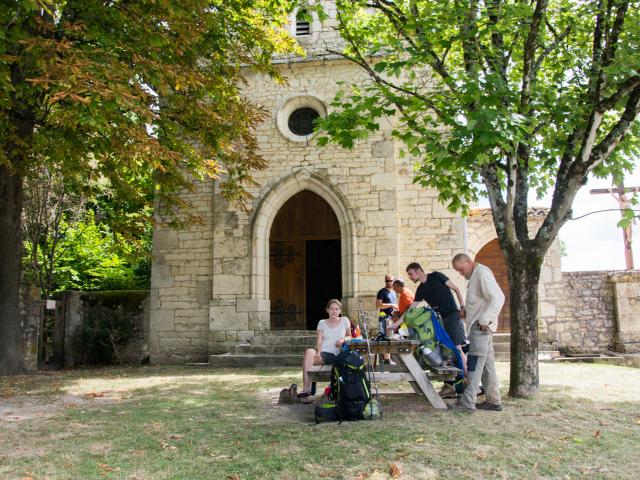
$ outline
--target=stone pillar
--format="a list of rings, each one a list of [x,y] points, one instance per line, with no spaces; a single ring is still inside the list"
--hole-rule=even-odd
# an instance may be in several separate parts
[[[625,272],[615,273],[610,276],[610,280],[613,285],[614,292],[615,312],[615,323],[614,344],[617,351],[625,353],[640,353],[640,271],[634,271],[632,272]]]
[[[82,334],[83,326],[83,317],[81,307],[81,292],[75,291],[65,292],[63,299],[65,303],[65,330],[64,353],[64,364],[65,368],[70,368],[84,363],[85,346],[83,344]]]
[[[20,311],[22,319],[22,326],[21,347],[23,354],[23,364],[25,372],[35,372],[38,368],[38,352],[40,328],[40,293],[39,288],[33,285],[26,285],[22,284],[20,290]]]

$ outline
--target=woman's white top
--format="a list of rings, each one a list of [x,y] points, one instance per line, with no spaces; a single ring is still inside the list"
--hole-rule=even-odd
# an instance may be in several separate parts
[[[347,329],[350,329],[350,320],[346,317],[340,317],[340,321],[336,326],[332,328],[327,324],[327,320],[320,320],[317,327],[317,331],[322,331],[323,337],[321,351],[335,354],[339,354],[340,348],[336,346],[336,342],[341,338],[345,336]]]

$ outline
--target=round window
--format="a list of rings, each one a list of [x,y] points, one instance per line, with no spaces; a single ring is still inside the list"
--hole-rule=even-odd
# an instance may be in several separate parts
[[[314,123],[318,117],[325,118],[327,114],[326,108],[323,102],[317,97],[310,95],[302,95],[287,99],[282,106],[278,108],[276,119],[276,124],[279,131],[283,136],[290,141],[304,143],[308,144],[313,136],[314,130]]]
[[[320,115],[314,108],[307,107],[295,109],[288,118],[288,126],[291,132],[299,136],[305,136],[313,133],[314,126],[314,122]]]

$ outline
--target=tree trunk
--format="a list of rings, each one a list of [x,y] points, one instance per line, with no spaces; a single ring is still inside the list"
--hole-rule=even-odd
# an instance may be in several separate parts
[[[0,375],[7,375],[22,372],[23,360],[21,336],[22,332],[22,322],[19,305],[19,289],[21,277],[21,216],[23,196],[22,178],[18,175],[11,174],[6,167],[0,165],[0,264],[1,268],[0,281]]]
[[[509,395],[513,397],[524,397],[536,395],[539,391],[538,352],[538,289],[542,260],[523,255],[508,260],[510,288],[511,334],[511,353],[510,384]]]

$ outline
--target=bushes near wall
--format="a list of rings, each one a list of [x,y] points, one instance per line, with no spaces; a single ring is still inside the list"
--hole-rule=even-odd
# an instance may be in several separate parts
[[[67,296],[66,343],[70,348],[65,348],[65,366],[71,366],[81,364],[114,364],[131,363],[138,364],[145,361],[148,356],[148,303],[149,291],[134,291],[86,292],[69,292]]]

